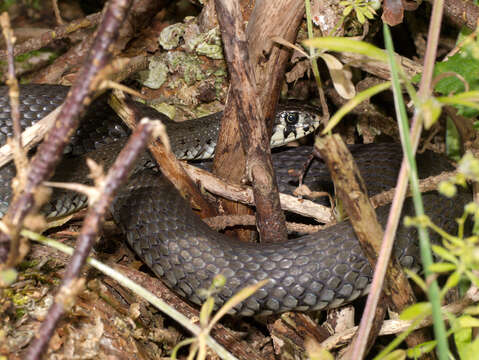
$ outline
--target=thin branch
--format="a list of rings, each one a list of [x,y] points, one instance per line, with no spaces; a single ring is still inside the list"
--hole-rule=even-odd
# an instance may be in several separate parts
[[[143,121],[136,129],[108,172],[106,177],[97,182],[99,196],[89,209],[76,242],[75,251],[62,279],[62,283],[54,302],[50,308],[45,320],[42,324],[37,336],[28,349],[25,359],[30,360],[39,359],[46,349],[56,327],[63,314],[69,309],[68,304],[73,303],[76,293],[80,290],[77,286],[80,272],[102,228],[105,214],[119,187],[125,182],[130,171],[133,167],[138,156],[146,147],[147,142],[155,131],[156,122]],[[77,292],[71,289],[73,285]]]
[[[125,18],[131,4],[131,0],[112,0],[108,5],[102,22],[98,30],[94,43],[76,82],[70,91],[57,119],[54,130],[49,133],[45,140],[39,147],[35,156],[32,160],[24,191],[10,205],[8,211],[3,220],[9,229],[9,233],[0,233],[0,263],[4,263],[7,258],[11,239],[17,237],[23,224],[23,220],[30,211],[35,203],[34,194],[42,182],[51,176],[56,165],[61,159],[65,147],[70,137],[78,126],[80,116],[84,113],[86,106],[91,100],[91,93],[95,86],[98,73],[109,61],[111,45],[118,33],[121,25]],[[13,262],[6,265],[13,266]]]
[[[54,124],[57,117],[61,110],[61,106],[60,106],[30,127],[21,133],[23,147],[27,151],[37,145],[44,137],[46,133],[48,133]],[[13,153],[11,145],[7,143],[0,148],[0,168],[6,164],[13,159]]]
[[[89,28],[98,24],[101,18],[101,13],[95,13],[81,19],[72,21],[72,22],[58,27],[52,30],[42,33],[39,37],[30,39],[15,47],[13,54],[15,56],[31,51],[39,49],[47,45],[54,40],[60,39],[80,29]],[[7,50],[0,50],[0,60],[7,58]]]
[[[377,255],[380,250],[383,231],[377,220],[376,214],[372,207],[365,191],[367,191],[365,185],[349,151],[338,134],[316,139],[315,147],[320,153],[322,158],[327,164],[336,188],[337,194],[349,217],[362,249],[373,269],[377,266]],[[395,308],[401,310],[415,302],[415,298],[407,279],[397,259],[393,258],[387,267],[387,277],[385,293],[389,296],[392,304]],[[366,344],[372,344],[377,334],[369,333],[358,333],[349,352],[350,357],[354,356],[360,359],[364,358],[366,351]],[[374,310],[374,319],[376,324],[382,321],[384,316],[384,310]],[[361,352],[357,353],[357,342],[362,344]]]
[[[56,0],[52,0],[52,4],[54,11],[55,15],[58,25],[63,25],[64,23],[62,18],[60,12],[58,5],[58,1]]]
[[[223,181],[214,175],[204,170],[195,167],[190,164],[183,164],[184,168],[191,178],[200,183],[207,191],[233,201],[249,205],[254,205],[254,200],[253,191],[250,187],[233,184]],[[290,211],[307,217],[311,217],[321,223],[331,223],[334,218],[330,208],[324,206],[305,199],[300,199],[294,196],[280,193],[280,201],[283,210]]]
[[[255,217],[252,215],[222,215],[218,216],[202,219],[208,226],[216,231],[224,230],[229,227],[240,226],[255,226]],[[295,232],[301,234],[308,234],[315,233],[326,227],[322,225],[309,225],[300,223],[286,222],[288,233]]]
[[[360,54],[352,53],[338,53],[337,56],[343,63],[353,67],[359,68],[382,79],[389,80],[392,78],[388,64],[368,57]],[[405,57],[396,54],[396,58],[398,62],[403,68],[405,73],[409,78],[422,73],[423,69],[422,65]]]
[[[468,290],[468,291],[465,297],[457,302],[452,303],[444,306],[441,309],[443,313],[456,314],[462,314],[465,308],[479,301],[479,292],[477,288],[473,287]],[[349,342],[358,330],[358,325],[342,332],[333,335],[321,343],[321,347],[327,350],[331,350]],[[379,332],[379,336],[392,335],[398,334],[408,329],[412,325],[413,321],[405,320],[385,320]],[[432,318],[430,317],[418,324],[417,329],[428,327],[432,325]]]
[[[375,269],[371,286],[371,291],[368,297],[366,305],[359,329],[364,334],[368,334],[372,323],[376,307],[379,301],[389,259],[390,259],[393,247],[395,235],[397,230],[408,183],[408,166],[407,159],[404,157],[400,170],[395,194],[386,226],[378,259],[378,265]],[[429,29],[423,76],[422,77],[419,92],[420,99],[425,99],[431,92],[431,86],[432,76],[439,36],[442,14],[443,0],[439,0],[434,2],[435,15],[432,17]],[[413,154],[417,149],[422,129],[422,119],[419,111],[415,111],[410,132]],[[434,312],[438,314],[438,302],[434,306]],[[440,331],[442,338],[444,331],[444,324],[442,324]],[[447,343],[445,350],[441,344],[441,351],[447,353]],[[359,347],[354,351],[362,352]],[[436,285],[431,285],[437,289],[437,282]],[[358,346],[364,346],[364,344],[358,344]]]
[[[7,83],[9,87],[9,94],[14,137],[13,141],[7,141],[12,145],[15,163],[17,171],[16,180],[16,185],[14,190],[14,194],[18,194],[24,186],[28,162],[26,153],[22,146],[20,115],[19,92],[19,86],[15,74],[15,68],[13,52],[14,45],[16,40],[12,30],[8,13],[5,12],[0,15],[0,22],[5,40],[7,49],[8,70],[7,79]],[[12,244],[11,250],[8,261],[10,263],[16,263],[21,261],[20,243],[20,239],[16,238]]]
[[[419,188],[421,192],[425,192],[437,190],[437,187],[440,182],[445,181],[456,175],[458,171],[445,171],[440,174],[423,179],[419,181]],[[374,207],[382,206],[390,203],[393,201],[396,190],[396,188],[388,190],[371,197],[371,201]],[[409,190],[405,196],[411,196],[411,192]]]

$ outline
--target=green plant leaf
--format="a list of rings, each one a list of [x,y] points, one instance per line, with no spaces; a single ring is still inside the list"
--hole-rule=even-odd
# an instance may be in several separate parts
[[[410,358],[420,358],[425,354],[430,352],[436,347],[437,343],[434,339],[433,341],[427,341],[407,350],[407,356]]]
[[[457,192],[457,190],[456,185],[449,181],[441,181],[438,186],[438,191],[443,195],[449,198],[451,198],[455,196]]]
[[[368,43],[350,38],[344,37],[322,37],[320,38],[316,38],[304,40],[304,45],[320,49],[331,51],[341,52],[358,53],[380,61],[387,62],[387,54],[381,49]]]
[[[460,135],[452,119],[448,115],[446,122],[446,150],[447,156],[455,161],[459,161],[461,157],[461,140]]]
[[[210,329],[230,310],[237,304],[241,302],[253,294],[262,287],[266,285],[271,279],[266,279],[261,281],[260,281],[255,284],[247,286],[231,297],[218,311],[212,319],[209,324]]]
[[[401,313],[400,318],[402,320],[413,320],[419,316],[426,314],[429,315],[431,314],[431,304],[428,302],[419,302],[417,303],[412,305],[407,308]]]
[[[404,269],[404,270],[409,278],[410,277],[424,292],[427,292],[427,287],[425,282],[418,274],[413,271],[409,269]]]
[[[2,286],[6,287],[10,285],[14,282],[16,281],[18,275],[17,271],[13,268],[7,268],[9,269],[1,270],[0,273],[0,284],[2,284]]]
[[[449,72],[456,73],[462,76],[469,85],[471,90],[479,89],[479,60],[474,58],[463,52],[459,52],[450,57],[445,61],[436,63],[434,71],[434,76]],[[455,92],[456,94],[465,90],[463,82],[458,78],[454,76],[450,76],[442,79],[437,82],[434,88],[435,91],[443,95],[448,95]]]
[[[343,11],[343,16],[346,17],[350,14],[353,9],[353,7],[351,6],[347,6]]]
[[[421,104],[420,109],[423,115],[425,128],[428,129],[435,124],[439,117],[441,113],[442,108],[441,104],[437,99],[433,97],[429,97],[426,101]]]
[[[362,11],[357,9],[356,10],[356,14],[357,20],[360,22],[358,23],[364,24],[366,20]]]
[[[443,259],[455,264],[458,264],[458,261],[454,255],[444,248],[438,245],[432,245],[431,247],[434,253],[439,256]]]
[[[439,273],[443,273],[450,272],[456,270],[457,266],[456,265],[451,263],[440,262],[438,263],[434,263],[428,268],[433,272]]]
[[[399,349],[398,349],[381,358],[383,359],[381,360],[402,360],[406,359],[406,351]]]
[[[459,74],[469,85],[469,90],[474,90],[479,89],[479,60],[466,51],[461,51],[450,57],[447,61],[435,63],[434,76],[444,73],[451,72]],[[443,95],[447,96],[451,94],[459,94],[465,90],[464,84],[458,77],[452,76],[444,78],[437,82],[434,88],[435,91]],[[470,117],[478,116],[479,110],[464,106],[458,106],[459,114]]]
[[[476,306],[471,306],[466,308],[464,311],[465,314],[472,315],[479,315],[479,305],[474,305]]]
[[[467,350],[467,348],[471,342],[472,336],[472,329],[470,328],[465,328],[457,331],[453,334],[454,339],[459,355],[461,359],[465,359],[465,353]]]
[[[477,287],[479,287],[479,277],[472,273],[473,272],[467,271],[465,272],[470,281]]]
[[[461,278],[462,273],[458,270],[456,270],[449,276],[444,286],[443,291],[447,290],[445,289],[450,289],[458,284]]]
[[[204,328],[208,325],[209,320],[214,308],[215,303],[214,298],[213,296],[209,296],[206,300],[201,307],[200,314],[199,318],[201,327]]]
[[[459,354],[461,354],[461,359],[464,360],[476,359],[478,354],[479,354],[479,338],[476,338],[472,343],[468,343],[463,347],[463,351]]]
[[[478,327],[479,327],[479,319],[469,315],[464,315],[459,318],[458,319],[460,326],[465,328]]]

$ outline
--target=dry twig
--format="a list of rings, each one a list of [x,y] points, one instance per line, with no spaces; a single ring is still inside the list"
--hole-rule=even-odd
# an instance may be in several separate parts
[[[89,28],[97,25],[101,18],[101,13],[95,13],[81,19],[72,21],[71,23],[59,26],[53,30],[42,33],[39,37],[30,39],[15,47],[13,54],[15,56],[31,51],[39,49],[47,45],[54,40],[60,39],[80,29]],[[7,58],[7,51],[3,50],[0,50],[0,60]]]
[[[377,255],[380,249],[383,232],[381,225],[377,221],[376,215],[365,192],[367,191],[358,169],[353,160],[352,156],[338,134],[316,140],[315,148],[321,153],[321,157],[327,164],[336,187],[337,194],[349,217],[362,249],[373,269],[376,267]],[[399,262],[394,257],[388,265],[385,294],[389,297],[396,311],[401,311],[406,307],[415,303],[415,297]],[[382,304],[381,308],[377,310],[374,323],[377,332],[384,317],[386,304]],[[377,333],[371,332],[367,341],[370,347],[373,343]],[[353,357],[351,351],[348,356]],[[367,339],[361,339],[364,343]],[[363,357],[362,353],[359,358]]]
[[[8,256],[11,240],[17,237],[25,219],[35,203],[34,194],[42,182],[52,175],[55,166],[59,161],[70,136],[78,126],[80,116],[84,111],[91,98],[92,86],[100,69],[106,65],[110,56],[110,45],[117,35],[120,26],[130,6],[130,0],[114,0],[109,4],[101,25],[98,30],[96,38],[86,62],[76,83],[72,88],[58,117],[62,121],[56,120],[55,131],[51,131],[39,148],[31,164],[24,191],[10,204],[9,209],[3,220],[9,229],[9,234],[2,232],[0,236],[0,263],[4,263]],[[6,266],[11,266],[15,263],[7,263]]]
[[[5,39],[7,50],[8,69],[7,82],[9,88],[9,92],[11,112],[11,116],[13,124],[14,139],[8,139],[13,149],[13,154],[17,171],[16,177],[12,183],[14,189],[14,193],[19,194],[24,187],[28,163],[26,153],[22,146],[20,115],[19,92],[19,86],[15,74],[14,56],[13,55],[15,40],[11,27],[8,13],[5,12],[0,15],[0,22]],[[11,248],[12,250],[7,261],[10,263],[16,263],[20,261],[22,257],[21,244],[18,238],[15,238]]]
[[[150,136],[155,135],[155,122],[143,121],[134,132],[104,179],[96,179],[98,196],[89,209],[76,243],[75,251],[62,279],[62,283],[54,302],[43,322],[37,336],[28,349],[25,359],[39,359],[44,352],[62,315],[69,309],[68,305],[73,303],[76,295],[81,289],[78,276],[102,228],[104,216],[119,187],[126,181],[128,174],[133,167],[137,157],[145,148]]]
[[[169,140],[163,125],[161,142],[153,141],[149,144],[149,149],[162,170],[162,172],[175,186],[185,199],[189,199],[195,209],[199,209],[202,217],[209,217],[217,214],[216,210],[203,198],[197,187],[188,176],[180,163],[176,158],[169,148]],[[115,92],[115,96],[110,102],[124,122],[132,129],[136,126],[136,122],[141,112],[133,102],[125,99],[119,92]]]

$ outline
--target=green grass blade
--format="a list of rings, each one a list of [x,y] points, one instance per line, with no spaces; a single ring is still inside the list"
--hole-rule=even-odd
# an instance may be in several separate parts
[[[409,177],[415,210],[417,217],[424,216],[424,209],[421,194],[419,188],[419,184],[417,172],[417,167],[409,133],[409,127],[407,115],[399,81],[399,71],[396,63],[391,35],[388,27],[385,23],[383,26],[385,42],[390,64],[393,86],[394,99],[401,137],[403,149],[409,165]],[[432,280],[428,289],[428,295],[432,308],[434,331],[437,342],[437,346],[438,356],[440,360],[447,360],[449,352],[445,325],[442,317],[440,305],[440,294],[438,285],[436,280]],[[426,278],[431,275],[430,267],[433,262],[428,232],[423,225],[418,227],[420,249],[422,262],[425,269]]]
[[[201,333],[201,329],[185,316],[173,308],[168,305],[149,291],[131,280],[119,272],[92,258],[87,259],[88,264],[112,278],[125,287],[131,290],[148,301],[153,305],[176,321],[195,335],[197,336]],[[65,253],[71,256],[74,253],[72,248],[56,241],[31,231],[25,229],[21,231],[21,235],[35,241],[42,243]],[[237,360],[237,358],[231,354],[223,347],[212,338],[209,335],[206,340],[207,344],[223,359],[232,360]]]

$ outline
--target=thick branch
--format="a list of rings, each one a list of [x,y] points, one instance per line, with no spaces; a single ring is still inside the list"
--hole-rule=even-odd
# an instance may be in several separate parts
[[[4,263],[8,255],[10,239],[17,236],[25,218],[35,203],[34,194],[40,184],[52,175],[55,167],[63,155],[63,151],[70,137],[78,126],[80,117],[91,100],[91,94],[95,85],[95,81],[100,71],[109,62],[111,45],[115,38],[131,4],[131,0],[112,0],[107,9],[88,57],[74,85],[71,89],[57,119],[54,130],[49,133],[41,145],[32,161],[24,190],[11,204],[7,213],[3,220],[10,230],[10,234],[0,233],[0,263]]]
[[[216,8],[222,33],[223,42],[231,80],[229,98],[235,103],[243,147],[247,154],[247,176],[252,183],[255,200],[257,223],[261,239],[266,242],[287,240],[287,233],[284,215],[281,209],[275,176],[273,170],[269,141],[266,127],[262,117],[261,105],[258,100],[254,72],[250,64],[246,39],[242,28],[243,24],[241,12],[238,4],[232,1],[216,0]]]
[[[290,54],[290,50],[271,44],[270,39],[274,36],[279,36],[290,42],[294,42],[299,24],[304,14],[304,2],[300,0],[279,0],[274,3],[258,0],[248,23],[247,32],[247,40],[251,64],[255,73],[256,85],[258,96],[265,119],[271,119],[278,99],[279,90],[282,83],[283,75]],[[226,106],[219,136],[214,165],[214,172],[220,177],[231,183],[239,183],[245,172],[246,162],[240,139],[238,124],[236,120],[237,114],[236,105],[232,98],[228,96]],[[222,202],[224,208],[231,213],[240,214],[248,214],[248,208],[235,203]]]
[[[479,15],[479,6],[473,2],[468,0],[446,0],[444,4],[444,14],[447,19],[454,25],[458,27],[466,26],[472,30],[476,29],[478,19]],[[433,3],[433,0],[428,0],[428,2]]]

